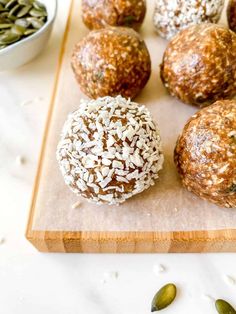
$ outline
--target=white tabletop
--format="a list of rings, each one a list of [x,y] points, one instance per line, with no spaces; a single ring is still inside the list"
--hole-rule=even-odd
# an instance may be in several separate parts
[[[116,255],[58,254],[43,254],[36,251],[24,237],[32,189],[42,137],[55,71],[60,42],[67,16],[69,1],[60,0],[58,15],[52,36],[48,45],[42,54],[35,60],[29,64],[17,70],[0,74],[0,167],[1,171],[0,180],[0,195],[1,199],[0,218],[0,314],[76,314],[80,313],[91,314],[145,314],[150,313],[151,301],[153,296],[162,285],[169,282],[174,282],[178,288],[178,295],[175,303],[162,313],[186,313],[207,314],[216,313],[213,302],[210,298],[224,298],[228,300],[236,307],[236,281],[230,280],[227,275],[236,279],[236,254],[190,254]],[[159,265],[163,265],[165,269],[162,273],[158,271]]]

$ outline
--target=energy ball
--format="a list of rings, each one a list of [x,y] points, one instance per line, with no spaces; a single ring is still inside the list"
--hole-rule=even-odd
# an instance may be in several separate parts
[[[194,24],[207,23],[217,23],[220,18],[224,4],[224,0],[195,0],[191,1],[187,0],[155,0],[155,5],[153,18],[154,26],[158,34],[162,37],[167,39],[171,39],[175,35],[181,30],[189,26]]]
[[[82,0],[82,17],[85,25],[90,29],[99,29],[108,26],[124,26],[131,27],[137,30],[141,25],[144,19],[146,12],[146,0]]]
[[[72,57],[72,67],[76,78],[83,92],[89,97],[95,99],[99,97],[121,95],[127,98],[134,98],[144,87],[149,79],[151,71],[151,62],[149,53],[145,43],[138,34],[133,29],[122,27],[110,27],[92,31],[75,46]]]
[[[192,26],[182,31],[174,37],[167,47],[165,51],[161,68],[161,77],[163,82],[170,94],[189,104],[197,105],[201,107],[208,105],[220,99],[231,99],[236,93],[236,34],[225,27],[214,24],[201,24]]]
[[[232,31],[236,32],[236,0],[230,0],[228,4],[227,11],[227,15],[229,27]]]
[[[139,106],[138,104],[118,96],[114,98],[110,97],[99,98],[96,100],[82,100],[79,109],[69,115],[65,123],[57,149],[57,158],[65,182],[76,194],[81,195],[89,200],[98,204],[118,204],[150,187],[158,177],[158,173],[162,166],[164,157],[163,156],[160,135],[157,127],[145,106]]]
[[[183,185],[190,191],[203,198],[224,207],[236,207],[236,100],[220,100],[196,113],[187,123],[183,130],[182,134],[179,138],[175,150],[174,157],[177,168],[182,180]]]

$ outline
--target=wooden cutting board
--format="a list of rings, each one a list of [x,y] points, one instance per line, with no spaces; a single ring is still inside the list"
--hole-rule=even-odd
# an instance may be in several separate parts
[[[135,101],[147,105],[154,118],[159,124],[164,145],[165,163],[164,168],[156,185],[141,194],[134,197],[118,207],[93,205],[73,194],[65,185],[57,164],[55,156],[56,146],[59,139],[60,131],[68,113],[78,108],[80,100],[84,96],[80,90],[74,78],[70,65],[71,52],[75,43],[88,33],[81,19],[80,0],[74,0],[71,4],[67,25],[65,31],[53,93],[48,115],[32,200],[26,237],[38,250],[45,252],[106,252],[115,253],[162,252],[236,252],[236,210],[220,208],[197,197],[183,189],[173,162],[173,151],[177,137],[189,117],[195,112],[196,108],[183,104],[168,95],[160,80],[159,67],[167,42],[157,36],[154,32],[152,24],[153,0],[148,1],[148,12],[140,34],[146,42],[150,52],[152,61],[152,73],[150,81]],[[72,205],[79,200],[80,205],[77,209]]]

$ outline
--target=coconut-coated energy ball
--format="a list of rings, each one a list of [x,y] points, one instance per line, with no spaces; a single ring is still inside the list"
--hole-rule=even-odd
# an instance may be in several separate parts
[[[189,120],[184,128],[182,133],[177,142],[174,155],[175,162],[183,184],[188,190],[205,199],[224,207],[236,207],[236,100],[221,100],[199,111]]]
[[[134,98],[144,87],[149,79],[151,71],[151,62],[149,53],[145,43],[138,34],[133,29],[122,27],[110,27],[92,31],[75,46],[72,57],[72,67],[76,78],[83,92],[89,97],[95,99],[99,97],[121,95],[127,98]]]
[[[122,26],[131,27],[137,30],[141,25],[144,19],[146,12],[146,0],[82,0],[82,17],[85,24],[89,29],[99,29],[108,26]]]
[[[157,32],[162,38],[170,39],[181,30],[189,26],[194,24],[207,23],[216,23],[219,21],[222,11],[224,3],[224,0],[155,0],[155,6],[153,18],[154,25]]]
[[[229,27],[232,31],[236,32],[236,0],[230,0],[228,4],[227,11],[227,15]]]
[[[164,157],[163,156],[160,135],[158,128],[151,118],[149,111],[144,107],[118,96],[114,98],[110,97],[99,98],[96,100],[82,100],[79,109],[69,115],[65,123],[57,149],[57,159],[66,184],[77,194],[81,195],[89,200],[98,204],[118,204],[150,187],[158,177],[158,173],[162,166]]]
[[[177,34],[168,45],[164,55],[161,67],[161,77],[164,84],[170,94],[189,104],[197,105],[201,107],[208,105],[220,99],[231,99],[236,93],[236,34],[225,27],[214,24],[200,24],[191,26]]]

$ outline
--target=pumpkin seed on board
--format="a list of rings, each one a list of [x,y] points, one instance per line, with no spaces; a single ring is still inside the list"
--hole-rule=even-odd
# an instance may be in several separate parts
[[[151,312],[159,311],[169,306],[174,300],[176,296],[177,290],[175,285],[171,283],[169,283],[161,288],[156,294],[153,299],[151,308]]]
[[[215,305],[217,310],[219,314],[236,314],[236,312],[232,306],[227,302],[225,300],[219,299],[217,301],[216,299]]]

